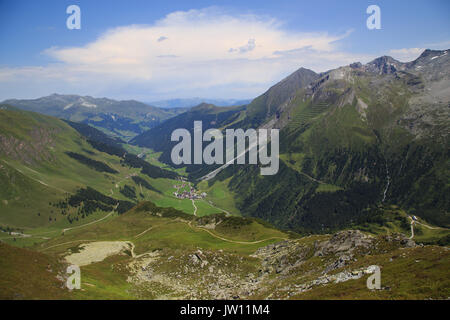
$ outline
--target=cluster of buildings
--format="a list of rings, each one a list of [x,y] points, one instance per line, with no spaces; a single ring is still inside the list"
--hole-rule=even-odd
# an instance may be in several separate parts
[[[186,182],[185,178],[181,178],[180,181],[181,185],[173,185],[173,187],[177,190],[173,193],[176,198],[181,199],[190,199],[194,200],[201,199],[205,198],[207,194],[206,192],[198,193],[195,189],[195,188],[191,186],[191,184]],[[187,185],[188,187],[186,191],[186,189]],[[181,189],[182,191],[179,190]]]

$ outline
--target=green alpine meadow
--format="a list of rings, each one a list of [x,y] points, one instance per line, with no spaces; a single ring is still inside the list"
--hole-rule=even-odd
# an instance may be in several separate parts
[[[178,316],[198,318],[269,315],[271,300],[448,300],[450,296],[450,76],[449,22],[441,12],[448,12],[448,4],[437,1],[399,8],[401,1],[368,6],[360,1],[322,4],[284,1],[263,1],[259,5],[234,1],[220,5],[188,4],[181,1],[116,3],[110,11],[82,0],[71,6],[50,1],[39,8],[27,1],[8,1],[0,5],[0,17],[11,15],[15,19],[0,36],[8,49],[0,55],[0,300],[189,300],[173,310]],[[391,18],[387,12],[401,12],[424,15],[422,30],[416,34],[406,27],[407,17]],[[197,300],[255,301],[251,304],[217,306],[188,303]],[[27,10],[36,14],[34,21],[19,18],[28,16]],[[270,165],[276,170],[262,175]]]

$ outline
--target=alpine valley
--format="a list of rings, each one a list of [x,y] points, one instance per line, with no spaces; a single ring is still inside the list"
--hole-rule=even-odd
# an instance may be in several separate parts
[[[355,63],[322,73],[300,68],[251,101],[225,100],[223,107],[206,101],[189,108],[190,100],[177,99],[158,102],[159,108],[140,102],[57,94],[33,100],[10,99],[0,103],[0,299],[448,299],[450,295],[450,197],[450,50],[425,50],[416,60],[404,63],[385,55],[366,64]],[[171,133],[176,129],[185,128],[193,135],[194,121],[202,121],[204,129],[280,129],[279,172],[271,176],[262,176],[258,165],[173,165]],[[66,286],[69,264],[81,267],[81,289],[69,290]],[[375,265],[381,268],[381,289],[369,290],[365,284]]]

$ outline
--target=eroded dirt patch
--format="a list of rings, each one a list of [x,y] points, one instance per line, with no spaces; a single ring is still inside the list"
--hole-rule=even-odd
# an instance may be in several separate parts
[[[68,263],[80,266],[84,266],[96,262],[102,261],[109,256],[125,253],[130,251],[132,247],[131,243],[124,241],[100,241],[98,242],[93,242],[79,245],[80,251],[76,253],[71,254],[65,257],[65,259]]]

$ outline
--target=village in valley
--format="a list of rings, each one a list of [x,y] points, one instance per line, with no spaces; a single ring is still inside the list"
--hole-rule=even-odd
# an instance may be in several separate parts
[[[193,200],[204,199],[208,193],[204,192],[200,193],[197,191],[195,189],[184,177],[179,177],[178,180],[179,184],[173,185],[173,187],[177,190],[173,193],[176,198],[181,199],[189,199]]]

